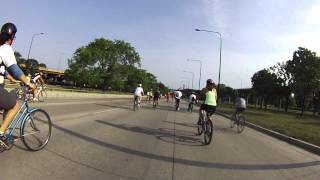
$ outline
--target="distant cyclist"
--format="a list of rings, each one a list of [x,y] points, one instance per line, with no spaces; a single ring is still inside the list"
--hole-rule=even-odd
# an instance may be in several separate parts
[[[174,92],[174,96],[176,101],[176,109],[178,112],[180,108],[179,107],[180,102],[182,95],[182,93],[179,88],[178,90]]]
[[[136,87],[134,94],[134,101],[137,101],[138,103],[139,106],[141,102],[141,98],[144,94],[143,87],[142,89],[142,84],[139,84],[138,87]]]
[[[160,98],[160,91],[159,90],[155,90],[153,100],[153,105],[155,108],[158,104],[158,102]]]
[[[189,97],[189,106],[188,107],[189,111],[191,111],[194,104],[196,100],[196,96],[194,92],[192,92]]]
[[[242,94],[238,94],[238,95],[235,100],[235,113],[233,114],[237,115],[236,114],[244,112],[246,108],[246,100],[245,100],[243,95]]]
[[[216,87],[215,84],[212,79],[208,79],[206,83],[206,88],[203,89],[201,93],[204,95],[205,95],[205,100],[203,104],[201,106],[199,110],[199,117],[197,125],[201,123],[200,119],[201,115],[201,111],[204,110],[207,112],[212,113],[212,114],[215,113],[217,104],[217,92],[215,88]]]
[[[154,94],[153,89],[150,90],[149,99],[149,104],[153,98]]]
[[[38,84],[42,86],[46,85],[45,84],[45,82],[43,78],[42,79],[43,73],[42,72],[38,72],[36,73],[35,73],[31,79],[33,83]]]

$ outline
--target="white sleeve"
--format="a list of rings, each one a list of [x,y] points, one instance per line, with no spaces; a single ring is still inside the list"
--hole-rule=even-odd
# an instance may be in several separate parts
[[[16,59],[14,55],[14,52],[11,46],[8,45],[3,48],[5,48],[3,52],[4,52],[1,56],[4,63],[6,67],[9,67],[14,64],[17,64]]]

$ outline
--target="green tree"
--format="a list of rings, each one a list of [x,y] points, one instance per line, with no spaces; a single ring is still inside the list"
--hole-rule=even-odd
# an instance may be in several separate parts
[[[111,40],[101,38],[95,40],[87,45],[76,50],[72,58],[68,62],[69,68],[66,70],[65,75],[67,79],[72,81],[79,85],[86,84],[90,85],[92,87],[98,87],[104,90],[110,88],[114,90],[132,92],[139,83],[143,84],[144,89],[155,88],[157,85],[157,80],[155,76],[143,69],[139,69],[141,61],[139,54],[131,44],[120,40],[111,41]]]
[[[290,84],[293,88],[298,107],[301,107],[301,111],[300,115],[303,116],[306,107],[312,98],[313,92],[317,91],[320,86],[320,59],[316,55],[316,53],[300,46],[293,54],[293,59],[288,61],[286,68],[287,72],[291,74],[292,78]]]
[[[279,102],[279,109],[281,106],[281,100],[284,99],[285,99],[285,104],[284,108],[287,113],[290,102],[290,97],[292,90],[291,84],[292,80],[292,76],[291,75],[287,70],[287,63],[289,62],[281,62],[283,63],[278,63],[274,66],[270,68],[270,70],[277,78],[275,90],[276,95],[278,96]]]
[[[276,80],[277,82],[277,78],[276,75],[269,72],[268,70],[264,69],[255,73],[251,79],[252,85],[253,85],[253,89],[260,98],[260,108],[262,108],[264,101],[265,110],[267,107],[267,105],[270,98],[274,93],[275,88],[277,85]]]

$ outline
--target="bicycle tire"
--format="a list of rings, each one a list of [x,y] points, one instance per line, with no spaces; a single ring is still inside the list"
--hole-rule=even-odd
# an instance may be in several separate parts
[[[238,117],[237,132],[239,133],[243,132],[243,131],[245,127],[245,117],[243,115],[239,115]]]
[[[203,134],[204,134],[204,141],[205,145],[207,145],[211,143],[213,132],[213,125],[211,120],[209,119],[207,119],[205,126],[206,126],[205,131]]]
[[[236,116],[234,115],[233,114],[230,120],[230,128],[233,128],[235,126],[236,120]]]
[[[38,92],[38,99],[40,102],[44,102],[47,98],[47,92],[44,90],[40,90],[42,91]]]
[[[24,122],[23,122],[21,134],[21,138],[24,144],[29,150],[33,151],[37,151],[42,149],[46,146],[49,141],[51,137],[52,124],[51,121],[50,117],[47,112],[41,109],[37,109],[28,114],[27,116]]]

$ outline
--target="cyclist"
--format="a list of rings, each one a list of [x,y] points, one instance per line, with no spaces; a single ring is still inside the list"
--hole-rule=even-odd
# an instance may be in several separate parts
[[[45,84],[45,82],[43,78],[42,79],[43,73],[41,72],[37,72],[37,74],[36,72],[32,78],[33,83],[37,84],[37,83],[41,85],[42,86],[46,85]]]
[[[150,92],[148,90],[146,94],[147,96],[147,101],[149,101]]]
[[[170,92],[167,92],[166,95],[167,102],[169,102],[170,94]]]
[[[136,101],[137,99],[138,105],[140,105],[141,100],[141,96],[145,95],[144,94],[143,87],[142,89],[142,84],[139,84],[138,87],[136,87],[134,94],[134,101]]]
[[[177,110],[181,109],[179,107],[180,100],[182,96],[182,93],[179,88],[178,90],[174,92],[174,96],[176,101],[176,110]]]
[[[244,112],[246,108],[246,102],[243,95],[242,94],[238,94],[238,95],[235,100],[235,111],[234,115],[236,115],[236,114]]]
[[[152,98],[153,98],[154,94],[153,89],[150,89],[149,99],[149,103],[150,103]]]
[[[196,96],[194,92],[192,92],[189,97],[189,104],[188,108],[190,112],[191,110],[191,106],[193,106],[193,105],[196,100]]]
[[[199,113],[199,118],[197,124],[200,124],[201,122],[200,118],[201,116],[201,110],[206,110],[204,111],[208,112],[212,114],[215,113],[216,108],[217,104],[217,93],[215,87],[216,87],[215,84],[212,79],[208,79],[206,83],[206,88],[203,89],[201,93],[204,95],[205,95],[205,99],[204,103],[200,106]]]
[[[16,26],[12,23],[7,23],[2,26],[0,34],[0,109],[4,109],[5,111],[4,115],[3,122],[0,128],[0,135],[1,139],[3,139],[5,131],[19,110],[20,106],[17,100],[16,94],[13,92],[9,92],[4,89],[4,78],[6,70],[8,70],[8,72],[13,78],[22,82],[34,91],[36,86],[28,80],[22,71],[17,64],[16,59],[14,55],[14,52],[11,45],[13,44],[17,30]]]
[[[154,108],[156,105],[158,105],[158,103],[160,96],[160,91],[158,89],[154,92],[153,103]]]

